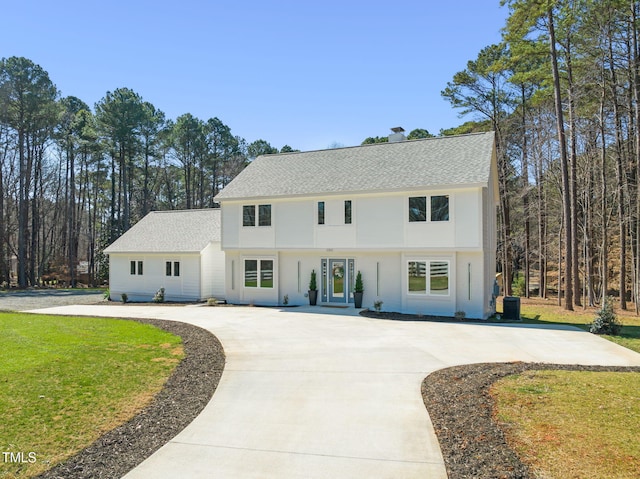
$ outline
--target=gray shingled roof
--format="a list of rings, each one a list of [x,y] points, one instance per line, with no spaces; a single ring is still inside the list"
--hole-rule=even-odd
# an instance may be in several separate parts
[[[134,252],[139,253],[145,252],[152,253],[172,252],[179,253],[199,253],[211,242],[221,242],[221,223],[220,209],[201,209],[199,210],[160,211],[149,213],[113,243],[105,249],[105,254]]]
[[[494,132],[368,145],[355,147],[261,156],[256,159],[216,196],[216,200],[349,193],[429,188],[441,186],[484,185],[488,184],[494,144]]]

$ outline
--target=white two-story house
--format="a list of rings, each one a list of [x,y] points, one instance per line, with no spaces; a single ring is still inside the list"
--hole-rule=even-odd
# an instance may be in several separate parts
[[[317,273],[318,304],[348,306],[352,303],[355,277],[360,270],[364,285],[364,307],[371,307],[376,300],[383,300],[383,310],[430,315],[452,315],[463,310],[468,318],[485,318],[494,312],[492,297],[496,268],[496,227],[497,181],[494,133],[485,133],[407,141],[401,133],[392,135],[389,143],[308,152],[268,155],[257,158],[216,197],[222,208],[222,248],[225,253],[226,297],[228,302],[273,305],[283,304],[286,295],[289,305],[306,304],[311,272]]]

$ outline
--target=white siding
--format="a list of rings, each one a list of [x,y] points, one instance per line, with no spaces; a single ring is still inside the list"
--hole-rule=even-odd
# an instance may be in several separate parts
[[[218,242],[213,242],[202,251],[202,283],[200,299],[204,300],[210,298],[225,299],[225,276],[224,272],[225,264],[225,255]]]
[[[200,254],[183,254],[179,255],[161,254],[135,254],[113,253],[110,257],[110,292],[112,300],[119,301],[122,293],[126,293],[130,301],[151,301],[154,295],[161,287],[165,287],[165,301],[192,301],[200,299]],[[165,261],[180,262],[180,277],[166,276],[165,271]],[[143,275],[130,275],[130,261],[143,261]]]
[[[403,196],[387,196],[383,197],[364,197],[357,200],[357,247],[369,248],[374,247],[390,247],[403,245],[404,241],[403,233],[405,224],[404,208],[408,200]]]
[[[307,293],[311,271],[316,270],[319,290],[318,303],[323,302],[322,258],[354,260],[356,272],[361,270],[365,289],[363,306],[372,308],[375,300],[383,300],[383,310],[430,315],[453,316],[456,311],[464,311],[469,318],[485,318],[491,313],[489,306],[495,270],[496,225],[494,183],[490,183],[489,188],[468,188],[360,195],[338,195],[326,197],[273,199],[256,202],[226,201],[222,202],[223,234],[222,246],[226,254],[226,299],[231,303],[281,305],[286,294],[290,305],[308,305]],[[408,293],[408,263],[412,261],[446,261],[449,269],[449,289],[447,295]],[[274,260],[274,288],[244,287],[244,261],[248,258]],[[242,204],[272,204],[272,227],[242,227]],[[446,194],[449,198],[449,221],[430,221],[429,197]],[[427,222],[409,222],[408,205],[410,196],[427,196]],[[352,224],[344,224],[344,200],[352,201]],[[317,201],[325,201],[325,224],[317,225]]]
[[[467,318],[484,319],[486,316],[484,307],[484,303],[487,292],[487,285],[485,284],[484,265],[484,257],[483,253],[468,253],[458,253],[456,262],[457,266],[456,283],[457,290],[456,305],[455,310],[465,312]]]
[[[433,190],[416,192],[388,193],[376,195],[346,195],[323,197],[262,200],[258,202],[222,202],[222,249],[252,250],[257,249],[273,250],[300,249],[376,249],[431,248],[435,249],[462,248],[480,250],[482,246],[482,204],[481,187],[453,190]],[[408,197],[413,196],[424,196],[428,198],[438,195],[449,195],[450,221],[408,222]],[[242,208],[243,204],[272,204],[272,226],[242,226]],[[352,201],[352,224],[344,224],[344,200]],[[325,225],[317,224],[317,201],[325,201]]]
[[[276,234],[276,243],[279,248],[304,248],[313,243],[314,223],[314,202],[310,200],[306,201],[289,201],[274,203],[272,206],[272,221],[274,221]]]

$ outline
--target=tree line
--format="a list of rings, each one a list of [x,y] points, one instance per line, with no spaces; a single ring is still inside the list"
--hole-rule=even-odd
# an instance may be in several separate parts
[[[23,57],[12,57],[0,59],[0,283],[7,285],[14,279],[19,287],[35,286],[50,273],[62,274],[72,286],[76,284],[79,258],[86,261],[85,283],[96,284],[107,278],[107,266],[101,251],[151,210],[213,207],[214,196],[256,156],[279,151],[263,139],[248,143],[216,117],[203,121],[186,112],[175,120],[167,119],[164,113],[131,89],[121,88],[108,92],[92,109],[81,99],[71,96],[63,97],[42,67]],[[286,144],[280,151],[295,151]],[[17,278],[10,277],[12,269],[17,269]]]
[[[510,10],[501,43],[485,47],[447,85],[441,95],[463,114],[473,114],[473,120],[444,133],[461,133],[491,129],[496,130],[500,193],[499,212],[499,261],[507,295],[516,284],[527,297],[533,291],[545,298],[552,289],[567,309],[599,303],[607,295],[616,294],[622,309],[627,309],[627,301],[634,300],[637,314],[640,282],[640,98],[640,46],[638,36],[639,2],[630,0],[501,0]]]

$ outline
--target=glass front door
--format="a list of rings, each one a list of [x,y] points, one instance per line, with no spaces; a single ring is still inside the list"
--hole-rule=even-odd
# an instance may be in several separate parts
[[[328,289],[330,302],[339,302],[343,303],[347,302],[349,291],[347,279],[346,260],[342,259],[329,259],[329,280]]]

